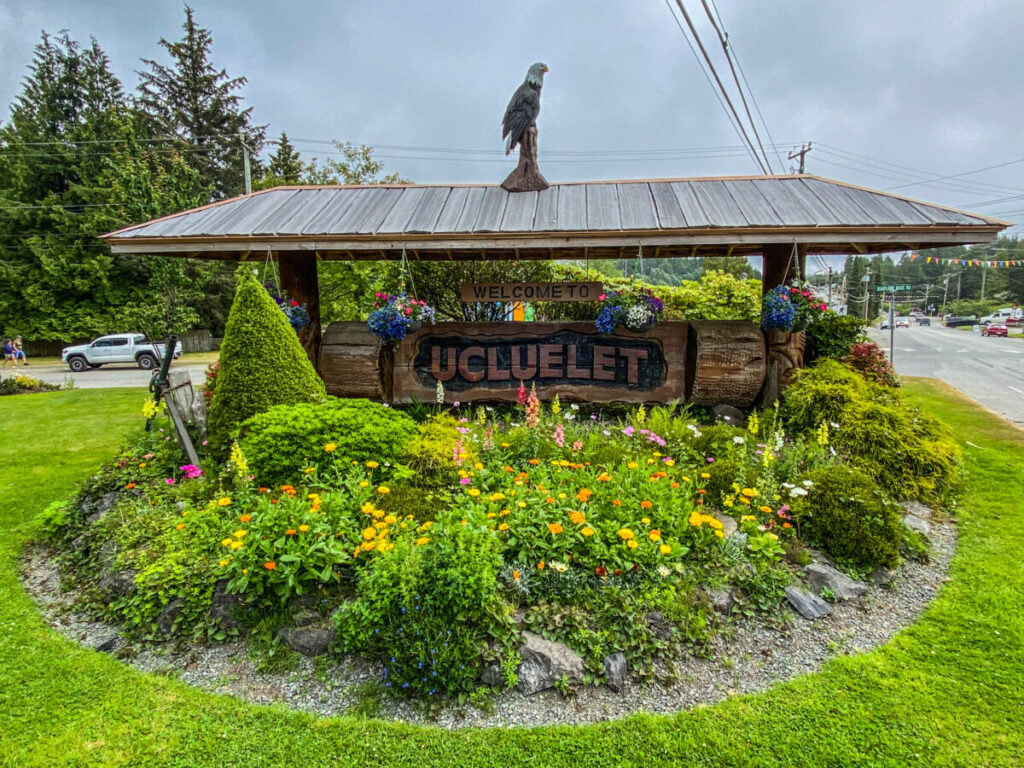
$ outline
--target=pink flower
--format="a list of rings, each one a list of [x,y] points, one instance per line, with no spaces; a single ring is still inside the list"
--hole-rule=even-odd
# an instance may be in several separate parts
[[[582,441],[578,440],[576,440],[572,445],[572,447],[574,451],[578,451],[582,449],[583,445]]]
[[[168,485],[172,485],[176,482],[173,478],[169,477],[165,479],[165,483]]]
[[[601,301],[605,301],[607,297],[608,296],[604,293],[603,293],[599,295],[598,300]]]
[[[562,424],[558,424],[555,429],[553,434],[553,438],[555,443],[560,448],[564,446],[564,429]]]
[[[405,312],[406,315],[411,315],[413,311],[412,307],[406,307]]]
[[[519,387],[517,391],[517,403],[520,405],[525,405],[527,401],[527,393],[524,385],[521,380]]]
[[[471,478],[467,477],[465,478],[461,478],[460,480],[460,484],[463,485],[467,485],[471,484],[472,480]]]

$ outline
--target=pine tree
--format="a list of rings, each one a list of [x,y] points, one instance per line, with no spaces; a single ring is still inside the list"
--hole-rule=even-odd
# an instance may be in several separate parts
[[[285,184],[299,184],[303,171],[303,166],[299,154],[289,141],[286,132],[282,132],[277,144],[277,149],[269,159],[267,168],[268,174],[278,179]]]
[[[242,98],[238,92],[247,82],[245,77],[229,77],[224,69],[217,69],[209,62],[213,39],[210,31],[196,25],[193,9],[187,6],[183,40],[171,43],[161,37],[160,44],[172,58],[172,64],[166,65],[151,59],[143,60],[149,71],[141,71],[136,104],[145,115],[154,135],[180,138],[189,151],[190,163],[199,170],[200,183],[212,188],[214,198],[231,196],[244,192],[243,137],[254,163],[264,141],[265,127],[251,125],[252,107],[242,109]]]

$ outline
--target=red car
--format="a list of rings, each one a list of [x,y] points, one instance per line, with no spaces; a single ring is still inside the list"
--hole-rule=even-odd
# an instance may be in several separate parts
[[[991,323],[987,326],[982,326],[981,331],[981,336],[999,336],[1006,337],[1008,333],[1008,327],[1006,323]]]

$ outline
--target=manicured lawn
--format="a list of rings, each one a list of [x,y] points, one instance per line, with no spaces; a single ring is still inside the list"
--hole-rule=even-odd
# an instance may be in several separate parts
[[[107,765],[202,766],[474,765],[941,766],[1019,766],[1024,764],[1024,532],[1024,433],[932,381],[909,381],[908,398],[947,420],[965,446],[970,485],[959,512],[961,539],[950,582],[920,622],[874,653],[832,661],[821,674],[806,676],[762,694],[742,697],[674,716],[639,716],[601,726],[455,732],[354,719],[321,719],[275,707],[259,707],[200,692],[167,679],[139,674],[105,655],[83,650],[46,628],[16,580],[16,553],[38,531],[32,517],[112,453],[127,430],[140,422],[141,394],[136,390],[81,391],[0,398],[0,461],[6,470],[0,480],[0,750],[0,766]]]

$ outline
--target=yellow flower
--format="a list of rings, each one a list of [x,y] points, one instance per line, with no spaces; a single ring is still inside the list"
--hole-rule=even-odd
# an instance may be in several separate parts
[[[618,531],[618,536],[624,540],[630,540],[634,539],[634,535],[633,531],[627,528],[623,528]]]
[[[220,561],[219,562],[220,567],[224,567],[228,565],[230,561],[226,559],[224,559]]]
[[[144,468],[148,465],[144,462],[138,464],[139,468]]]
[[[720,538],[724,538],[725,533],[721,530],[715,530],[714,532],[717,537]]]
[[[324,451],[330,453],[336,452],[337,447],[337,443],[330,442],[324,445]]]
[[[646,517],[642,517],[641,522],[646,525],[651,523],[650,518]]]
[[[382,485],[377,488],[377,492],[382,495],[386,495],[390,493],[390,488]]]
[[[743,515],[740,519],[741,523],[745,522],[754,521],[756,520],[755,516],[751,515]]]
[[[639,546],[637,541],[633,539],[631,539],[626,542],[628,547],[631,549],[635,549]]]
[[[378,542],[370,540],[372,541],[363,542],[362,547],[363,551],[369,551],[373,550],[376,546]]]
[[[699,475],[703,479],[708,479],[710,478],[710,474],[706,472],[704,472]]]
[[[223,507],[231,504],[233,500],[229,497],[221,497],[218,501],[218,505]]]
[[[422,546],[426,544],[430,541],[429,537],[424,536],[417,539],[415,544],[418,546]]]
[[[368,541],[376,537],[376,529],[372,527],[367,527],[362,531],[362,535],[364,539]]]
[[[248,530],[241,529],[234,531],[233,536],[236,538],[241,539],[245,537]]]
[[[184,529],[185,527],[185,523],[179,523],[174,527],[178,530]]]
[[[750,488],[743,488],[741,492],[743,495],[752,498],[757,496],[757,490]]]
[[[659,550],[662,555],[666,555],[671,554],[672,550],[671,545],[667,544],[660,544]]]
[[[493,512],[488,512],[486,516],[487,519],[491,519],[497,517],[497,513]]]
[[[470,488],[467,492],[469,496],[474,497],[478,497],[481,493],[480,489],[475,488]]]
[[[242,541],[238,540],[239,541],[232,541],[230,545],[231,549],[236,550],[240,549],[244,545]]]
[[[771,507],[765,505],[760,507],[759,510],[765,513],[770,513],[773,511]]]
[[[426,530],[433,526],[433,521],[426,521],[420,526],[422,530]]]
[[[483,470],[484,466],[481,462],[477,462],[474,464],[474,468],[478,471]]]
[[[305,532],[309,530],[309,525],[304,524],[298,526],[298,530],[301,532]]]
[[[500,516],[507,516],[511,514],[511,510],[506,508],[507,509],[502,509],[500,513]]]
[[[545,567],[545,565],[544,561],[540,561],[537,565],[537,569],[542,571]]]
[[[664,462],[666,466],[670,467],[674,467],[676,463],[674,459],[668,459]]]
[[[649,532],[649,537],[652,541],[656,542],[661,540],[661,535],[660,530],[654,529]]]
[[[520,501],[521,502],[517,502],[517,506],[520,508],[524,508],[528,505],[524,502]]]
[[[379,463],[375,461],[367,461],[365,464],[366,467],[372,470],[378,467]]]
[[[580,532],[584,537],[588,537],[594,535],[594,529],[588,526],[584,526]]]
[[[506,498],[504,493],[499,492],[495,492],[488,497],[490,501],[500,501]]]
[[[631,461],[626,466],[630,469],[636,469],[639,467],[638,466],[637,462]]]
[[[509,529],[509,524],[504,522],[499,524],[498,529],[500,531],[504,531]]]
[[[222,540],[221,544],[224,546],[229,546],[231,545],[233,540],[230,538],[226,538]]]
[[[368,487],[369,483],[368,481],[360,481],[358,485],[363,488],[364,488]]]
[[[549,523],[548,526],[550,532],[556,535],[562,533],[564,529],[562,525],[558,523]]]
[[[387,524],[394,524],[397,520],[396,516],[392,515],[388,515],[384,517],[384,522]]]
[[[315,467],[308,467],[302,470],[305,474],[309,474],[314,472],[315,471]]]
[[[572,511],[569,516],[570,520],[573,524],[580,524],[584,523],[586,519],[584,513],[577,511]]]

